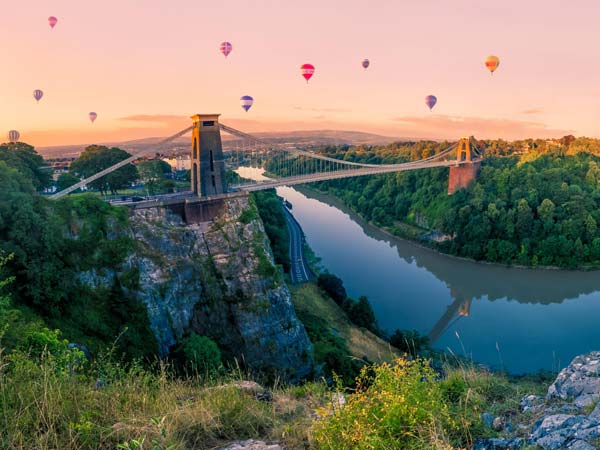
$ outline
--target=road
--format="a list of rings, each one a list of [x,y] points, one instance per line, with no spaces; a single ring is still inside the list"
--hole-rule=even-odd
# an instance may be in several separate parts
[[[303,233],[298,223],[287,208],[288,207],[283,206],[290,238],[290,247],[289,251],[291,264],[290,273],[292,283],[301,283],[309,281],[315,277],[307,262],[304,253],[304,238]]]

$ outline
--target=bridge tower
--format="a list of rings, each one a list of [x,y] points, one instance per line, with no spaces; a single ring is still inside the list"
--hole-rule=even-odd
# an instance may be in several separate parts
[[[456,148],[457,153],[456,158],[457,164],[454,166],[450,166],[449,177],[448,192],[449,196],[458,190],[467,187],[473,180],[477,178],[481,162],[481,152],[477,146],[474,137],[463,137],[459,141]]]
[[[206,197],[227,193],[225,165],[223,155],[219,123],[218,119],[220,114],[198,114],[192,116],[193,124],[191,158],[191,189],[193,193],[199,197]]]

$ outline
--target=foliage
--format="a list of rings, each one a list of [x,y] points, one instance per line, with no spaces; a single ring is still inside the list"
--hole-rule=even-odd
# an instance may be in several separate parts
[[[151,160],[146,160],[139,163],[136,165],[141,180],[145,183],[145,187],[150,195],[172,191],[175,186],[175,182],[170,177],[172,173],[172,168],[168,163],[160,159],[155,159]]]
[[[289,238],[287,225],[280,197],[277,196],[274,190],[268,190],[251,193],[256,204],[260,217],[263,222],[267,236],[268,236],[276,263],[282,265],[285,273],[289,272],[290,267],[289,244]]]
[[[44,169],[45,164],[43,158],[36,152],[32,146],[21,142],[16,143],[4,144],[0,145],[0,161],[4,162],[9,166],[14,168],[25,178],[31,181],[34,187],[38,190],[49,185],[51,178],[51,171]]]
[[[211,375],[221,368],[221,353],[216,343],[206,336],[200,336],[192,332],[190,335],[183,339],[181,345],[183,354],[186,360],[187,365],[191,368],[194,373]]]
[[[73,173],[68,172],[60,175],[57,180],[56,183],[57,190],[60,191],[66,189],[80,181],[80,178],[74,175]]]
[[[317,282],[318,286],[326,292],[337,304],[341,306],[347,298],[347,293],[343,285],[343,281],[338,277],[332,274],[327,273],[323,273],[318,276]]]
[[[82,154],[70,165],[70,171],[80,177],[85,178],[89,177],[130,157],[130,154],[118,148],[110,148],[103,146],[93,145],[86,148]],[[88,184],[91,188],[99,190],[103,194],[109,192],[116,194],[118,189],[128,188],[138,177],[138,172],[136,167],[131,164],[127,164],[111,173]]]
[[[429,349],[429,338],[420,334],[418,331],[414,330],[411,331],[407,330],[401,330],[397,329],[392,335],[389,340],[390,344],[402,352],[414,357],[421,355],[425,351]]]
[[[447,253],[477,260],[532,266],[554,266],[571,268],[600,265],[600,140],[566,137],[557,141],[526,140],[509,143],[504,141],[482,141],[486,154],[478,179],[466,189],[447,196],[448,168],[436,168],[322,182],[316,187],[337,196],[366,219],[404,237],[415,237],[403,229],[406,224],[424,229],[439,230],[450,239],[440,243],[427,242]],[[395,163],[421,158],[440,151],[447,143],[420,142],[416,143],[399,143],[375,147],[324,147],[320,151],[328,156],[366,163]]]
[[[399,359],[392,364],[384,364],[368,369],[363,369],[357,381],[357,391],[348,396],[346,404],[342,407],[333,403],[320,412],[321,420],[315,422],[313,430],[315,449],[419,449],[450,449],[470,443],[469,430],[470,423],[463,423],[453,415],[450,402],[446,399],[441,384],[436,381],[437,376],[427,363],[420,360],[410,361]]]
[[[40,321],[52,329],[61,329],[70,340],[84,343],[94,351],[113,341],[115,336],[123,335],[119,342],[121,351],[126,351],[132,356],[149,356],[156,350],[144,305],[131,295],[128,286],[122,286],[121,278],[112,276],[122,267],[125,258],[133,248],[133,241],[126,232],[127,220],[126,210],[113,207],[90,195],[67,197],[57,202],[52,202],[36,194],[32,180],[0,161],[0,239],[0,253],[14,255],[2,271],[6,277],[13,277],[15,281],[9,286],[13,305],[3,307],[6,323],[10,325],[5,335],[4,346],[16,347],[21,339],[19,327],[40,327]],[[95,276],[104,281],[94,285],[81,282],[81,273]],[[123,269],[123,282],[135,282],[136,276],[127,277],[128,272]]]
[[[374,312],[366,296],[361,296],[358,301],[352,302],[348,312],[349,319],[356,325],[367,329],[376,334],[378,333],[378,328]]]

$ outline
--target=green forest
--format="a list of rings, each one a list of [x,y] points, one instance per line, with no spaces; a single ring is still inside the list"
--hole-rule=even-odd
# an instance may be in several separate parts
[[[580,268],[600,265],[600,234],[597,226],[600,221],[600,141],[567,136],[559,140],[487,141],[478,142],[486,155],[478,179],[466,189],[447,196],[448,168],[437,168],[323,182],[314,185],[317,189],[335,195],[366,219],[398,236],[417,239],[444,252],[461,257],[512,265]],[[374,163],[394,163],[420,159],[437,153],[448,147],[449,143],[423,142],[398,143],[385,146],[330,146],[317,150],[329,156],[350,161]],[[445,238],[441,243],[427,239],[433,229]]]

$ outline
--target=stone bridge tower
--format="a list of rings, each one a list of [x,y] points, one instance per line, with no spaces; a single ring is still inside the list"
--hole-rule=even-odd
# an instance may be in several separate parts
[[[226,177],[219,123],[218,120],[220,114],[199,114],[192,116],[193,124],[191,158],[191,189],[194,194],[202,198],[223,194],[227,192]]]
[[[465,188],[470,184],[470,182],[477,178],[481,162],[481,158],[482,154],[476,144],[475,140],[472,136],[459,139],[456,150],[457,152],[456,157],[457,165],[450,166],[448,188],[448,194],[451,195],[460,189]],[[464,162],[459,165],[458,162]]]

